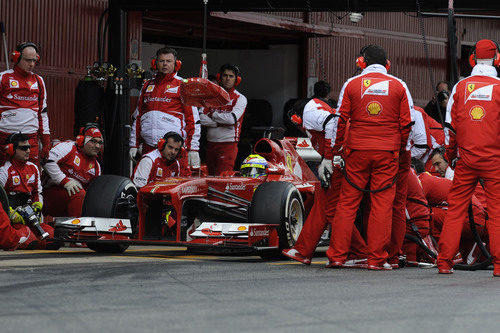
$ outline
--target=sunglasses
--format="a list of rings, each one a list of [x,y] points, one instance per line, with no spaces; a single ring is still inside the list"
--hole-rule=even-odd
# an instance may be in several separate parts
[[[23,151],[26,151],[32,147],[29,145],[21,145],[16,148]]]

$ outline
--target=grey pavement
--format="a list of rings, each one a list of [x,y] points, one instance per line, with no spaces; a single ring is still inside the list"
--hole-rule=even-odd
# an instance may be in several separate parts
[[[164,332],[448,332],[497,332],[500,324],[500,278],[492,278],[492,271],[456,272],[451,276],[438,275],[436,269],[406,268],[388,272],[377,272],[355,269],[324,269],[326,258],[316,258],[310,267],[289,261],[266,262],[255,256],[198,255],[185,252],[183,248],[161,248],[135,247],[119,256],[98,255],[86,249],[64,249],[58,252],[40,251],[0,252],[0,332]]]

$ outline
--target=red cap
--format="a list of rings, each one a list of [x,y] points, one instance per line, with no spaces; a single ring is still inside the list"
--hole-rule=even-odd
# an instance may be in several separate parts
[[[496,44],[492,41],[487,39],[479,40],[476,44],[476,48],[475,52],[477,60],[478,59],[490,59],[495,58],[496,52],[497,52],[497,48]]]
[[[98,128],[91,127],[84,133],[85,141],[84,139],[84,144],[85,144],[90,140],[93,138],[102,138],[102,134]]]

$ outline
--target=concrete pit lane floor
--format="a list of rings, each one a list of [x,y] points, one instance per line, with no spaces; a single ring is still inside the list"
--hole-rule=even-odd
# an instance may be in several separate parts
[[[392,271],[370,271],[359,269],[325,269],[326,257],[315,258],[310,266],[290,261],[264,261],[255,256],[196,254],[186,252],[186,248],[154,247],[139,247],[133,246],[121,255],[107,255],[97,254],[85,248],[63,248],[58,251],[24,251],[0,252],[0,332],[244,332],[497,332],[500,322],[500,278],[493,278],[491,270],[471,272],[457,271],[451,276],[437,275],[437,269],[406,268]]]

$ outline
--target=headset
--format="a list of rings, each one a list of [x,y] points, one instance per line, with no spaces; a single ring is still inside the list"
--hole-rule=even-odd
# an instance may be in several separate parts
[[[18,132],[20,133],[13,133],[9,135],[7,139],[7,143],[4,147],[5,154],[10,158],[14,156],[16,150],[18,145],[18,142],[14,143],[15,138],[23,133]]]
[[[82,126],[79,132],[79,135],[76,136],[75,142],[77,147],[83,147],[85,142],[84,140],[85,138],[85,133],[89,130],[93,128],[99,129],[98,125],[94,123],[87,123],[83,128]]]
[[[236,87],[237,86],[241,83],[242,79],[240,75],[240,71],[238,67],[236,65],[230,64],[224,64],[226,65],[222,65],[218,73],[217,72],[216,78],[217,82],[221,83],[222,81],[222,74],[225,70],[229,70],[233,71],[236,77],[236,78],[234,86]]]
[[[477,64],[476,60],[476,56],[475,51],[476,53],[476,47],[477,43],[475,43],[470,52],[469,57],[469,63],[471,67],[473,67]],[[499,67],[500,65],[500,50],[499,46],[497,42],[492,40],[492,41],[496,46],[496,54],[493,61],[493,65],[496,67]]]
[[[372,45],[365,45],[360,51],[360,55],[356,60],[356,66],[363,70],[364,69],[367,67],[367,64],[365,59],[366,57],[365,53],[368,47],[374,46]],[[386,61],[385,67],[388,72],[390,68],[391,67],[391,63],[388,58]]]
[[[159,139],[157,143],[157,147],[160,152],[164,149],[166,145],[169,138],[174,138],[175,141],[179,142],[178,141],[180,140],[175,140],[176,139],[180,139],[181,145],[182,147],[184,144],[184,139],[178,133],[173,131],[170,131],[166,133],[163,138]]]
[[[17,45],[15,50],[11,54],[11,61],[16,64],[21,60],[22,56],[22,52],[25,48],[29,47],[33,47],[36,50],[37,54],[37,58],[36,63],[38,64],[40,60],[39,51],[38,46],[32,42],[22,42],[21,44]]]
[[[163,47],[156,52],[156,56],[155,58],[151,60],[151,70],[156,71],[157,69],[157,61],[158,57],[162,54],[172,54],[176,60],[175,61],[174,69],[174,73],[176,73],[180,70],[182,63],[181,61],[177,59],[177,53],[174,49],[166,47]]]

